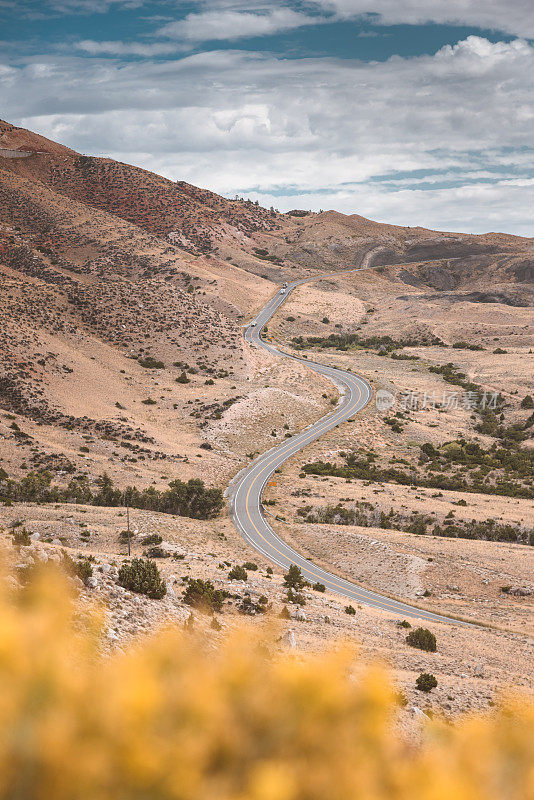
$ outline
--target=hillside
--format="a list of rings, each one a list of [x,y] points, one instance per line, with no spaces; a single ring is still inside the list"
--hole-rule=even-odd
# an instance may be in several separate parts
[[[286,364],[279,370],[276,360],[244,348],[240,326],[266,302],[278,281],[359,265],[400,264],[372,272],[355,285],[349,276],[339,285],[320,284],[308,289],[315,300],[290,330],[314,332],[326,307],[344,308],[338,325],[349,331],[359,324],[361,298],[376,292],[394,296],[395,312],[389,319],[375,314],[369,327],[429,331],[438,337],[467,301],[483,312],[488,304],[529,309],[534,269],[534,241],[501,234],[475,236],[393,226],[335,212],[280,214],[243,200],[228,200],[204,190],[107,159],[86,157],[34,133],[0,121],[0,270],[2,274],[2,325],[0,399],[5,410],[39,426],[39,439],[59,427],[63,446],[66,430],[85,436],[112,436],[152,445],[156,454],[145,459],[203,456],[207,473],[225,480],[242,461],[252,439],[258,451],[289,424],[284,414],[299,421],[318,414],[331,388],[296,365]],[[25,442],[18,440],[13,468],[26,463]],[[424,320],[430,307],[441,308],[440,324]],[[111,454],[104,448],[90,470],[100,469]],[[201,443],[217,442],[215,449],[199,451]],[[142,477],[146,467],[138,459],[134,470]],[[433,258],[430,264],[411,264]]]
[[[443,393],[459,370],[480,388],[501,393],[504,404],[480,433],[480,419],[469,407],[380,417],[372,406],[286,464],[266,493],[267,504],[275,506],[277,531],[315,560],[368,586],[498,627],[452,632],[446,624],[435,625],[441,648],[433,663],[441,687],[427,703],[453,715],[470,707],[487,708],[507,676],[525,686],[524,662],[532,655],[526,632],[532,607],[531,549],[520,542],[421,535],[408,529],[424,515],[436,525],[471,525],[495,518],[519,537],[530,524],[532,478],[510,468],[508,476],[519,496],[432,490],[422,480],[430,466],[421,459],[421,447],[430,443],[437,454],[430,468],[471,476],[472,464],[447,462],[447,443],[466,439],[520,461],[531,448],[531,411],[520,403],[532,389],[534,240],[494,233],[478,236],[393,226],[335,212],[282,214],[245,200],[233,200],[108,159],[86,157],[26,130],[0,122],[0,488],[11,479],[17,483],[18,499],[0,513],[1,539],[9,541],[25,526],[33,539],[16,552],[28,560],[57,559],[62,549],[94,565],[95,585],[82,591],[106,604],[110,648],[166,622],[181,625],[190,613],[181,596],[188,577],[202,577],[230,594],[221,617],[226,628],[243,614],[242,598],[266,596],[276,616],[288,602],[280,571],[258,558],[245,583],[228,579],[229,567],[256,558],[234,528],[224,508],[210,520],[163,512],[155,504],[131,510],[134,555],[143,555],[148,537],[162,537],[160,567],[169,588],[165,601],[151,600],[118,589],[114,575],[125,555],[123,493],[128,485],[154,499],[174,480],[198,479],[221,491],[250,460],[331,410],[337,400],[336,387],[299,364],[245,346],[241,327],[263,307],[282,281],[358,266],[374,266],[374,270],[337,276],[299,287],[269,325],[269,334],[296,351],[367,375],[376,389]],[[290,603],[290,620],[282,621],[284,642],[314,651],[338,636],[362,640],[365,654],[389,660],[411,701],[417,702],[413,682],[430,658],[406,647],[404,632],[390,616],[362,607],[349,617],[339,597],[306,590],[306,610]],[[383,470],[376,479],[339,477],[334,471],[354,451],[368,460],[365,469]],[[421,478],[419,487],[399,483],[385,472],[397,463]],[[488,458],[478,468],[476,489],[502,478],[503,469],[488,470]],[[210,621],[195,612],[195,623],[205,635]],[[312,471],[318,462],[334,464],[330,472]],[[527,592],[503,595],[502,586]],[[114,488],[101,479],[107,471]]]

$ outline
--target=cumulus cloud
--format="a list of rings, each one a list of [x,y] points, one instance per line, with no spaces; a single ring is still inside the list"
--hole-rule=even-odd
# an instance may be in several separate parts
[[[494,44],[479,37],[470,37],[452,47],[445,47],[432,56],[368,63],[337,59],[280,59],[264,54],[225,50],[195,54],[177,60],[125,63],[108,60],[50,56],[0,70],[0,90],[13,121],[56,139],[82,152],[107,155],[227,194],[246,193],[279,207],[334,207],[392,221],[446,229],[531,231],[527,208],[533,193],[530,154],[534,116],[534,46],[522,40]]]

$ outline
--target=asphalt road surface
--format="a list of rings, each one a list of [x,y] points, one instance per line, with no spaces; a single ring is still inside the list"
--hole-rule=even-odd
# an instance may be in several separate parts
[[[272,474],[288,459],[307,445],[361,411],[373,398],[373,388],[363,377],[292,355],[285,353],[260,337],[263,328],[296,287],[308,281],[334,276],[326,275],[291,282],[285,290],[281,288],[245,330],[245,340],[253,346],[261,347],[273,354],[299,361],[311,369],[329,378],[339,389],[342,397],[334,410],[298,434],[291,437],[257,458],[234,478],[228,490],[231,517],[242,537],[257,551],[285,570],[294,563],[300,567],[305,578],[312,583],[318,582],[324,584],[327,590],[338,594],[350,601],[369,606],[403,617],[409,616],[427,621],[444,621],[456,624],[468,624],[418,608],[365,589],[314,564],[283,541],[270,526],[262,502],[263,490]],[[360,271],[356,269],[342,272]]]

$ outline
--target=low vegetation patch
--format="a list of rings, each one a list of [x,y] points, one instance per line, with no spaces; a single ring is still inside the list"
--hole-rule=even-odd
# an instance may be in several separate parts
[[[112,480],[106,472],[96,480],[96,488],[92,487],[86,476],[75,476],[64,489],[52,483],[52,475],[49,471],[30,472],[19,481],[11,480],[5,471],[0,468],[0,501],[11,502],[59,503],[66,502],[112,507],[127,505],[131,507],[199,519],[212,519],[223,509],[224,501],[222,491],[217,488],[206,488],[202,480],[192,478],[187,482],[176,480],[170,481],[168,489],[161,491],[152,487],[142,490],[129,486],[124,492],[115,488]]]
[[[367,501],[358,501],[349,508],[341,503],[315,508],[309,505],[297,509],[297,515],[309,524],[353,525],[361,527],[372,527],[406,532],[421,535],[431,535],[451,538],[474,539],[498,542],[510,542],[534,546],[534,530],[511,524],[499,523],[493,519],[482,521],[473,520],[469,521],[455,520],[452,514],[447,516],[438,523],[435,514],[423,514],[416,512],[406,515],[391,509],[386,513]],[[463,506],[468,505],[460,500],[456,505]]]
[[[435,652],[437,648],[436,639],[435,635],[426,628],[419,627],[410,631],[406,638],[406,642],[412,647],[428,652]]]
[[[445,444],[437,450],[430,442],[421,446],[418,465],[409,466],[410,472],[395,466],[380,466],[376,464],[377,454],[367,451],[355,451],[341,454],[346,463],[342,464],[318,461],[302,465],[302,474],[307,475],[332,476],[347,479],[357,479],[369,481],[394,483],[402,485],[516,497],[530,499],[534,498],[534,451],[500,447],[496,444],[486,450],[476,443],[468,443],[464,439]],[[416,467],[425,467],[424,475]]]
[[[154,562],[148,559],[135,558],[130,562],[124,563],[119,570],[118,583],[125,588],[134,592],[145,595],[152,599],[160,599],[164,597],[167,590],[165,582],[162,578],[158,568]]]
[[[138,362],[143,368],[148,369],[165,369],[165,365],[162,361],[154,359],[151,355],[146,355],[146,356],[138,358]]]
[[[232,568],[228,574],[229,580],[247,581],[248,575],[246,569],[239,565],[237,565]]]
[[[356,333],[333,333],[328,336],[294,337],[292,341],[294,348],[298,350],[315,348],[322,349],[334,349],[342,351],[347,351],[351,349],[361,349],[376,350],[384,354],[406,347],[427,346],[444,346],[444,344],[438,337],[430,336],[428,338],[396,340],[388,335],[364,337]]]
[[[212,582],[207,580],[188,578],[187,585],[184,595],[184,602],[189,605],[205,613],[212,613],[221,611],[225,595],[221,590],[216,590]]]
[[[433,674],[427,673],[421,673],[416,680],[416,688],[421,691],[428,693],[434,688],[436,688],[438,684],[437,680]]]
[[[304,578],[302,574],[301,568],[296,565],[291,565],[288,570],[288,571],[284,576],[284,586],[291,589],[301,589],[310,585]]]

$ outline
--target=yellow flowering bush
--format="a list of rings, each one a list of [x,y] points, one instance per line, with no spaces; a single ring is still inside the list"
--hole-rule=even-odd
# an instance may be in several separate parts
[[[387,800],[528,800],[534,797],[534,707],[526,701],[509,701],[489,716],[467,718],[455,727],[432,721],[421,747],[409,747],[391,724],[398,709],[386,674],[377,666],[368,668],[356,683],[350,676],[352,653],[346,651],[306,658],[269,654],[248,631],[232,634],[219,647],[173,629],[105,658],[100,653],[102,616],[83,611],[70,595],[64,578],[41,572],[23,591],[3,580],[0,595],[0,800]]]

